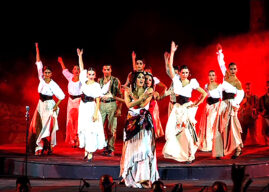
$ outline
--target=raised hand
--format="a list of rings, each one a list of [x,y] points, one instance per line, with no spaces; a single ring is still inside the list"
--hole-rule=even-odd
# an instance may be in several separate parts
[[[78,56],[82,56],[83,52],[83,49],[81,49],[77,48],[77,54]]]
[[[220,43],[219,42],[216,46],[217,51],[222,50],[222,47]]]
[[[63,61],[62,57],[58,57],[58,61],[61,65],[63,62]]]
[[[35,45],[36,49],[36,61],[39,62],[40,60],[40,56],[38,43],[36,41]]]
[[[165,63],[168,64],[170,58],[170,54],[167,52],[165,52],[164,55]]]
[[[171,53],[173,53],[177,50],[178,46],[179,45],[176,45],[174,41],[172,41],[171,46]]]
[[[132,53],[132,59],[136,59],[136,54],[134,50]]]

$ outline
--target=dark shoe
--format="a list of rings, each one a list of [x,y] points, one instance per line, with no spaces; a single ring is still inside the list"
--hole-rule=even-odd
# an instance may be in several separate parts
[[[237,152],[239,151],[235,152],[235,153],[231,158],[231,159],[235,159],[239,157],[242,153],[242,151]]]
[[[186,161],[186,164],[192,164],[194,162],[192,161]]]
[[[114,155],[114,151],[110,150],[109,150],[107,154],[108,157],[114,157],[115,153]]]
[[[221,160],[221,157],[216,157],[216,160]]]
[[[117,183],[120,185],[125,185],[125,183],[124,179],[122,179]]]

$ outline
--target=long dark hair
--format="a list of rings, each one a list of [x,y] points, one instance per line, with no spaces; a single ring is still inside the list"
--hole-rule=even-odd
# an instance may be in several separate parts
[[[138,74],[143,74],[145,76],[144,72],[133,72],[131,76],[131,85],[132,93],[136,88],[136,83],[137,77],[140,75]]]
[[[152,83],[150,87],[153,88],[154,88],[154,79],[152,74],[148,72],[144,75],[147,76],[147,75],[151,77],[152,81]]]

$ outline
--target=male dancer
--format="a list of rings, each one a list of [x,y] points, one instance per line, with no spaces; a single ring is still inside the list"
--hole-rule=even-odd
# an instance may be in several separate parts
[[[115,147],[114,147],[116,139],[117,121],[117,117],[121,116],[122,101],[117,103],[116,104],[116,100],[121,101],[122,96],[121,89],[121,84],[119,79],[111,75],[112,69],[111,65],[109,64],[105,64],[102,71],[104,75],[104,77],[98,79],[98,82],[102,88],[105,84],[110,83],[109,88],[109,93],[111,93],[113,97],[111,98],[103,98],[101,99],[101,103],[100,110],[102,118],[104,124],[107,118],[108,124],[107,123],[108,126],[106,130],[105,128],[105,132],[107,139],[107,146],[104,152],[104,155],[109,156],[114,156],[114,153]]]

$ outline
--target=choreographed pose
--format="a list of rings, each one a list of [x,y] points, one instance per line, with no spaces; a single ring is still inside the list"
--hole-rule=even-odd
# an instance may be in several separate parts
[[[232,157],[234,159],[238,157],[242,152],[243,143],[241,137],[242,129],[240,123],[238,119],[237,114],[239,107],[239,105],[243,99],[244,95],[244,92],[242,88],[241,83],[236,76],[237,70],[237,66],[234,62],[229,64],[229,70],[226,70],[226,68],[224,60],[224,56],[222,52],[222,48],[219,44],[217,47],[217,59],[221,69],[224,79],[222,85],[222,100],[213,130],[214,130],[213,145],[212,152],[212,156],[218,159],[224,156],[234,153]]]
[[[46,66],[43,67],[43,65],[40,59],[40,55],[39,50],[38,43],[36,43],[36,62],[39,80],[38,91],[40,98],[32,119],[29,130],[30,148],[31,152],[35,151],[35,155],[42,155],[46,150],[48,155],[52,153],[52,149],[56,144],[56,132],[59,128],[57,118],[59,113],[59,109],[58,107],[60,103],[65,97],[63,92],[56,82],[52,81],[52,70],[50,67]],[[53,96],[55,96],[59,99],[57,103],[53,100]]]
[[[77,52],[79,59],[80,74],[79,78],[82,85],[81,89],[82,93],[81,100],[79,107],[78,126],[78,133],[80,145],[79,147],[85,149],[85,154],[84,158],[91,162],[93,158],[93,153],[98,149],[103,149],[106,145],[102,119],[99,109],[100,107],[100,99],[103,95],[99,83],[95,82],[96,72],[91,66],[88,70],[85,70],[83,60],[82,58],[83,50],[77,49]]]
[[[202,151],[212,151],[213,130],[212,128],[214,123],[217,116],[218,111],[220,103],[220,99],[222,98],[222,86],[216,82],[216,75],[214,70],[210,70],[208,75],[209,81],[209,83],[205,85],[205,89],[207,92],[208,97],[207,98],[207,103],[203,112],[201,116],[200,123],[200,131],[198,135],[200,144],[199,149]]]
[[[122,153],[121,164],[121,170],[120,174],[124,181],[126,186],[130,187],[141,188],[150,188],[153,182],[159,179],[159,175],[157,169],[156,151],[155,140],[155,136],[152,118],[151,114],[148,110],[150,101],[152,97],[153,88],[144,89],[145,77],[143,72],[136,72],[132,74],[131,81],[131,91],[126,90],[124,94],[126,106],[129,108],[126,123],[124,129],[124,143]]]
[[[180,162],[184,162],[191,163],[195,158],[195,154],[197,150],[199,144],[195,128],[196,121],[195,116],[199,104],[203,102],[207,94],[199,85],[196,79],[188,80],[189,72],[189,68],[185,65],[181,66],[179,70],[180,79],[176,76],[173,67],[172,68],[174,54],[177,49],[177,47],[173,41],[171,47],[170,59],[169,64],[169,68],[174,87],[174,92],[176,95],[176,103],[173,108],[167,122],[165,134],[166,141],[165,145],[163,149],[163,154],[165,158],[173,159]],[[192,92],[194,89],[202,94],[202,98],[194,103],[188,100],[191,98]]]
[[[61,65],[63,74],[68,81],[68,91],[69,95],[67,107],[66,131],[66,135],[65,142],[72,145],[72,147],[79,147],[78,130],[78,116],[79,106],[81,98],[81,85],[82,85],[79,79],[80,70],[78,65],[75,65],[72,70],[71,74],[68,69],[65,66],[62,57],[58,57],[58,61]]]

